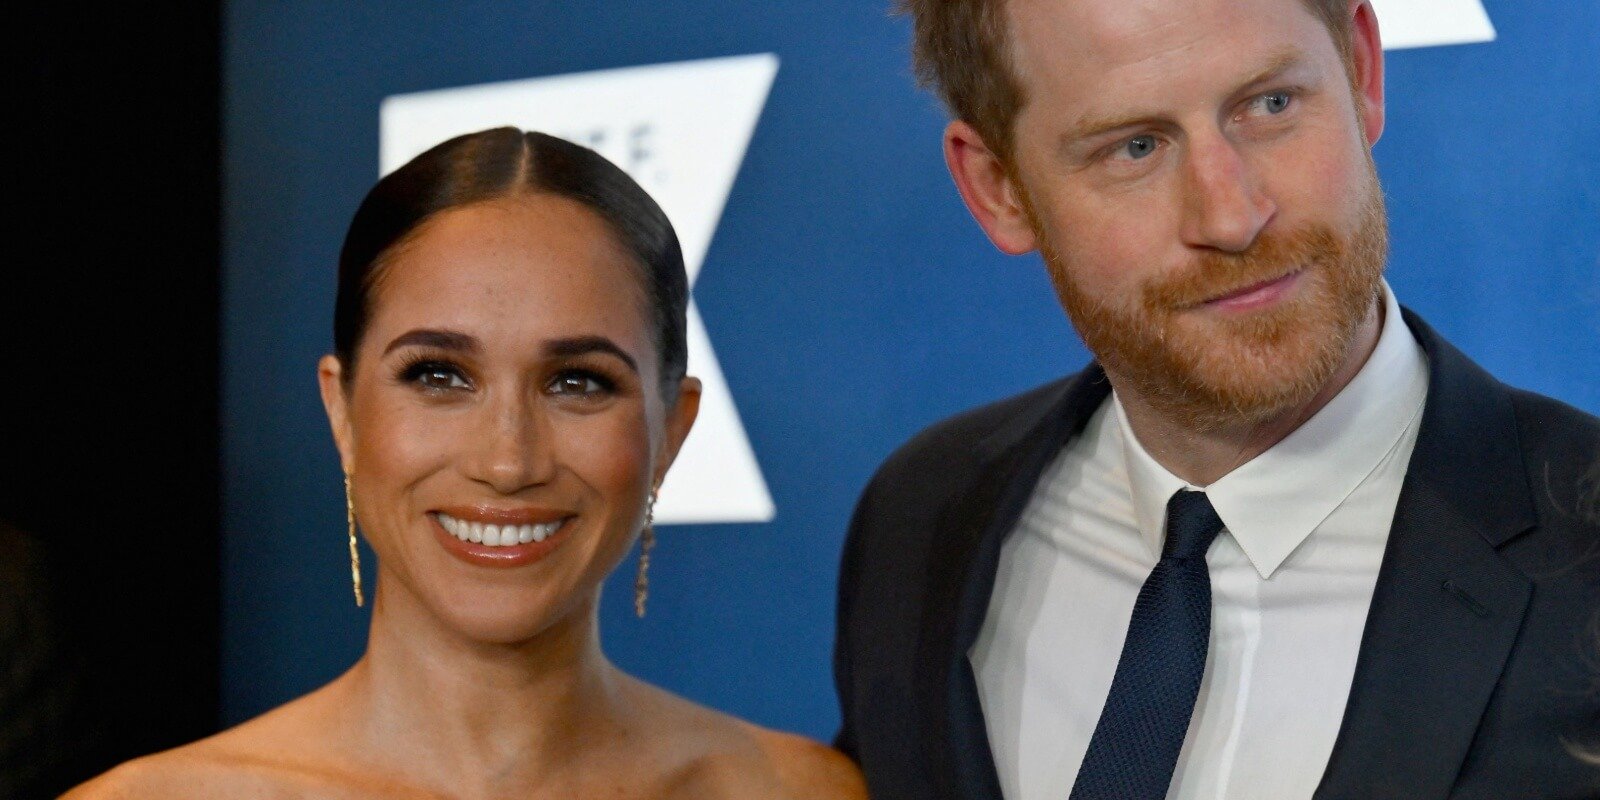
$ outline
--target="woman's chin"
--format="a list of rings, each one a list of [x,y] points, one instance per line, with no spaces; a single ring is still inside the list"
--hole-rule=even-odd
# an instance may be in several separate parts
[[[581,536],[538,562],[511,568],[470,564],[434,548],[395,552],[389,562],[394,568],[382,571],[380,586],[391,621],[403,627],[417,625],[436,626],[448,637],[473,644],[512,646],[574,632],[587,632],[592,624],[602,584],[608,572],[601,565],[614,565],[620,554],[589,552]]]
[[[499,646],[514,646],[542,639],[585,623],[585,603],[566,597],[531,596],[525,592],[496,592],[457,594],[452,602],[438,604],[435,614],[447,628],[463,639],[476,644]]]

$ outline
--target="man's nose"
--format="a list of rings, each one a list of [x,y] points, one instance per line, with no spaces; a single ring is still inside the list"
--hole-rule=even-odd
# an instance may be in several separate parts
[[[1256,169],[1233,142],[1219,134],[1193,140],[1185,168],[1183,237],[1192,246],[1237,253],[1248,249],[1276,212],[1276,204],[1262,190]]]
[[[551,417],[536,397],[518,393],[495,398],[480,408],[482,418],[471,434],[476,441],[465,443],[469,455],[465,466],[469,477],[492,488],[499,494],[511,495],[529,487],[549,482],[555,475],[557,450]]]

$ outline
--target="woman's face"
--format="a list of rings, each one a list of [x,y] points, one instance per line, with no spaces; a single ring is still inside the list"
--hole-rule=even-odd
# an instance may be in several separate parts
[[[637,268],[596,214],[573,200],[540,194],[457,207],[430,220],[393,251],[374,288],[372,309],[346,385],[337,359],[325,356],[319,370],[322,393],[344,467],[350,474],[357,519],[380,560],[380,604],[403,600],[388,594],[402,591],[450,627],[476,640],[509,643],[528,639],[594,602],[601,582],[627,552],[642,521],[648,495],[664,474],[692,424],[699,400],[698,381],[685,379],[671,408],[662,396],[652,318]]]

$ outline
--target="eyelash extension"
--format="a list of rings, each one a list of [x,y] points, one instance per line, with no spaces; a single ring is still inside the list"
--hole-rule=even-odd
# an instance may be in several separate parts
[[[396,368],[395,379],[398,384],[415,386],[424,375],[435,372],[453,373],[469,384],[472,380],[461,366],[450,360],[427,354],[419,354],[408,358]],[[549,383],[554,383],[565,378],[575,378],[594,382],[601,392],[612,394],[618,391],[619,381],[601,371],[584,367],[573,366],[559,369],[552,374]]]
[[[466,376],[459,366],[450,361],[426,354],[421,354],[407,358],[396,370],[396,381],[407,384],[413,384],[422,376],[430,372],[454,372],[465,380]]]
[[[614,393],[617,389],[618,383],[610,377],[600,372],[590,369],[579,367],[568,367],[556,371],[551,379],[552,383],[568,376],[592,380],[603,390],[608,393]]]

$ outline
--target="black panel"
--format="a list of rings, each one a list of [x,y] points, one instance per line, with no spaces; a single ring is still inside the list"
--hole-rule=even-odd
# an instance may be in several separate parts
[[[218,545],[219,3],[175,4],[49,5],[27,11],[8,49],[10,151],[5,182],[8,256],[3,262],[4,454],[0,515],[20,532],[6,531],[4,604],[0,664],[14,676],[0,690],[0,797],[49,796],[126,758],[180,744],[213,731],[217,717]]]

